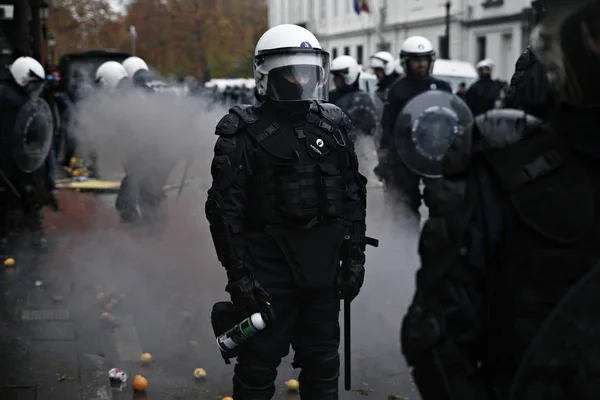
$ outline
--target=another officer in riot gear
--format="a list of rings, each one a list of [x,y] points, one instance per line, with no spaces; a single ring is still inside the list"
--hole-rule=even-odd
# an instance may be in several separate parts
[[[399,157],[395,142],[395,136],[396,122],[404,107],[412,98],[428,90],[438,90],[452,93],[452,89],[448,83],[431,76],[435,59],[435,52],[430,41],[423,37],[414,36],[407,39],[403,44],[400,56],[401,64],[406,75],[394,83],[389,91],[382,119],[382,134],[378,151],[379,164],[374,171],[385,184],[387,193],[391,195],[392,200],[405,204],[411,213],[418,216],[421,202],[421,195],[419,187],[421,177],[409,168]]]
[[[423,228],[420,244],[421,268],[418,272],[416,293],[403,322],[401,337],[403,351],[423,400],[452,399],[468,400],[595,399],[600,397],[599,374],[597,367],[599,315],[596,311],[600,284],[600,214],[596,205],[600,200],[600,145],[598,139],[600,127],[600,4],[597,0],[542,0],[535,3],[545,9],[532,33],[532,51],[544,65],[557,105],[546,123],[520,110],[493,110],[475,119],[481,136],[475,142],[467,137],[456,140],[446,154],[444,177],[427,197],[431,217]]]
[[[53,128],[52,113],[47,103],[39,97],[45,81],[45,70],[38,61],[30,57],[19,57],[10,67],[10,78],[0,85],[0,251],[5,252],[8,241],[10,211],[17,207],[23,210],[24,226],[32,235],[33,245],[45,245],[46,241],[43,232],[41,209],[42,204],[41,199],[45,194],[40,189],[44,184],[44,164],[50,152],[53,138]]]
[[[480,79],[470,86],[465,95],[465,99],[474,116],[477,116],[495,108],[501,108],[503,104],[507,83],[503,81],[492,79],[492,75],[495,64],[491,59],[486,59],[479,62],[476,66]]]
[[[259,106],[234,106],[216,127],[218,138],[211,170],[213,179],[206,204],[206,213],[218,258],[227,271],[228,281],[226,291],[230,293],[234,309],[244,318],[270,304],[276,316],[262,332],[241,346],[235,369],[233,397],[238,400],[271,399],[275,392],[274,382],[281,359],[288,354],[290,342],[295,352],[294,367],[300,369],[300,398],[313,400],[338,399],[339,347],[340,334],[338,322],[341,296],[350,301],[359,293],[364,278],[366,193],[365,180],[358,172],[358,163],[351,138],[352,122],[337,106],[323,102],[327,98],[329,77],[329,57],[312,33],[296,25],[280,25],[270,29],[260,38],[255,49],[254,66],[257,94],[262,100]]]
[[[373,135],[377,122],[377,113],[371,97],[359,88],[360,67],[355,59],[350,56],[340,56],[333,60],[331,64],[331,72],[336,89],[331,92],[329,97],[329,101],[339,107],[351,120],[357,130],[363,134],[368,135]]]
[[[150,224],[156,233],[162,232],[166,226],[168,217],[165,200],[166,196],[164,189],[170,174],[178,161],[171,156],[162,152],[158,145],[144,141],[136,141],[135,150],[128,154],[124,163],[126,174],[121,183],[115,204],[122,221],[127,223],[143,221]],[[142,96],[157,94],[174,93],[168,85],[146,67],[138,69],[131,78],[134,91],[139,91]],[[135,92],[131,92],[126,95],[131,95]]]
[[[132,80],[138,71],[149,71],[149,68],[146,62],[142,59],[133,55],[132,57],[129,57],[122,62],[122,65],[127,73],[127,76]]]
[[[378,84],[376,92],[377,96],[381,99],[384,104],[387,100],[387,95],[390,88],[393,83],[400,78],[400,74],[396,70],[396,65],[392,54],[388,52],[379,52],[370,57],[370,68],[372,69],[378,80]]]

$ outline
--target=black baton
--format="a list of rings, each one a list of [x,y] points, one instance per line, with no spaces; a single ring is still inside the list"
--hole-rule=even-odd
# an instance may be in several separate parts
[[[350,301],[344,298],[343,304],[344,302],[344,371],[345,377],[344,382],[346,391],[351,391],[351,325]]]

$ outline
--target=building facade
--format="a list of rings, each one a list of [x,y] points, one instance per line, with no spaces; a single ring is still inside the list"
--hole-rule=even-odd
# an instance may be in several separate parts
[[[496,64],[495,77],[509,79],[513,72],[515,62],[528,44],[531,28],[532,14],[529,0],[367,0],[371,12],[355,14],[353,0],[269,0],[269,26],[285,23],[298,24],[311,30],[333,57],[346,54],[355,57],[360,64],[367,63],[369,56],[383,48],[398,57],[401,45],[406,38],[416,35],[424,36],[430,40],[440,55],[444,46],[447,27],[449,28],[449,59],[468,61],[474,64],[485,58],[491,58]]]

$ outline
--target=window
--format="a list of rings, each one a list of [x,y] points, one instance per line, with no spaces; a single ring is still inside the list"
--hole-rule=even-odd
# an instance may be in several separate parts
[[[357,45],[356,50],[356,57],[358,64],[363,64],[363,46],[361,45]]]
[[[333,47],[331,53],[332,55],[332,59],[334,59],[338,57],[338,49],[334,47],[334,49]]]
[[[345,46],[344,49],[344,55],[350,55],[350,48],[349,46]]]
[[[478,58],[474,61],[478,62],[486,58],[487,37],[483,36],[479,36],[481,37],[477,37],[477,53],[476,53]]]

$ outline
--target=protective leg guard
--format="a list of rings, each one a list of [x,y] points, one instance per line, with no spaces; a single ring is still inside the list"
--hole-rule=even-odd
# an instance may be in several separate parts
[[[233,380],[233,398],[236,400],[269,400],[274,396],[275,390],[274,382],[277,375],[277,365],[273,366],[266,366],[264,362],[262,364],[256,360],[250,363],[240,362],[238,358],[238,362],[235,367],[235,374]]]
[[[338,400],[338,385],[340,362],[340,358],[338,353],[322,353],[313,355],[309,358],[294,363],[302,368],[299,375],[300,387],[300,398],[303,400]]]

